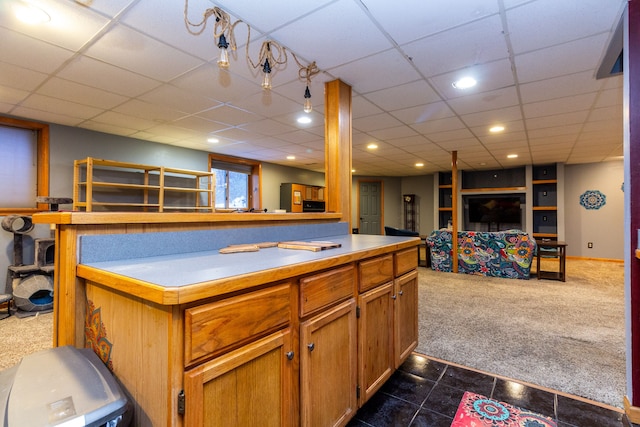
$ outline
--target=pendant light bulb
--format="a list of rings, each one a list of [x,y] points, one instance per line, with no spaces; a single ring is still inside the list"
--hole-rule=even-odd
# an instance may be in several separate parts
[[[225,69],[229,67],[228,44],[224,35],[225,34],[221,34],[219,38],[218,45],[220,49],[220,54],[219,59],[217,63],[219,67]]]
[[[310,113],[312,110],[311,96],[310,91],[308,85],[305,90],[304,97],[305,99],[303,107],[303,111],[306,113]]]
[[[264,75],[263,77],[262,88],[266,90],[270,90],[272,86],[271,81],[271,68],[268,59],[265,59],[263,70]]]

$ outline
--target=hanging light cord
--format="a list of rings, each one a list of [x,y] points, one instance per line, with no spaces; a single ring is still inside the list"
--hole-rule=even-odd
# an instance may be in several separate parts
[[[188,0],[185,0],[184,19],[187,30],[194,35],[199,35],[203,33],[206,28],[207,22],[212,16],[215,17],[215,22],[213,35],[215,40],[224,34],[230,48],[235,51],[237,47],[234,32],[236,25],[244,21],[238,20],[232,24],[229,14],[218,7],[209,8],[204,11],[202,20],[197,23],[191,22],[188,17]],[[255,69],[263,66],[267,59],[271,67],[275,67],[286,64],[287,60],[287,48],[272,40],[268,40],[263,42],[259,53],[258,62],[254,63],[249,54],[249,48],[251,33],[251,27],[246,23],[248,30],[246,48],[246,57],[251,66]],[[301,63],[293,52],[289,51],[299,67],[299,78],[304,81],[309,85],[312,77],[320,72],[315,61],[306,66]]]
[[[210,8],[206,9],[203,15],[203,19],[198,23],[191,22],[188,17],[188,0],[185,0],[184,19],[187,30],[193,35],[199,35],[203,33],[206,28],[207,23],[210,17],[214,16],[215,18],[214,31],[213,32],[214,40],[219,38],[220,36],[225,35],[230,48],[235,51],[237,47],[234,32],[236,25],[244,21],[238,20],[232,24],[228,13],[218,7]],[[200,28],[197,30],[194,28]]]
[[[292,51],[291,53],[294,59],[299,67],[298,75],[300,79],[305,81],[308,87],[311,81],[311,78],[320,72],[319,68],[317,66],[315,61],[306,66],[305,66],[300,62],[295,54]]]

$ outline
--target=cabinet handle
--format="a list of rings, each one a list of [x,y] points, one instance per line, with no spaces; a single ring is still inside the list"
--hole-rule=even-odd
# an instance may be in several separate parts
[[[286,356],[288,360],[293,360],[294,356],[294,352],[292,351],[290,351],[286,353]]]
[[[309,351],[313,351],[315,347],[314,343],[311,343],[307,345],[307,346],[309,350]]]
[[[399,291],[399,295],[402,296],[403,295],[403,291],[401,291],[403,290]]]
[[[394,300],[398,297],[394,294],[394,296],[393,294],[391,298]]]

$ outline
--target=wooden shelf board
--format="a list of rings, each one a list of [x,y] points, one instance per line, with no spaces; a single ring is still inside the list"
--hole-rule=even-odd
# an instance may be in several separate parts
[[[534,211],[557,211],[557,206],[533,206],[532,209]]]
[[[535,233],[534,231],[533,236],[534,238],[538,238],[536,237],[543,238],[557,238],[557,234],[553,233]]]
[[[557,179],[542,179],[538,180],[532,180],[532,185],[545,184],[557,184]]]
[[[131,189],[154,190],[159,190],[161,187],[158,185],[134,184],[122,183],[107,182],[97,181],[92,182],[93,187],[107,187],[112,188]],[[79,183],[85,185],[87,183]]]
[[[164,189],[165,191],[182,192],[207,192],[214,193],[215,189],[208,189],[204,188],[202,189],[194,188],[174,187],[166,187],[165,185]]]
[[[525,192],[527,187],[501,187],[499,188],[484,188],[462,189],[461,193],[481,193],[504,192]]]
[[[441,207],[440,206],[439,211],[443,211],[450,212],[452,211],[452,207]]]

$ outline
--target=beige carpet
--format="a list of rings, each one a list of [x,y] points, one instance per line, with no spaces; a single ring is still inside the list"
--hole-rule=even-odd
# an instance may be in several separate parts
[[[535,384],[622,408],[625,391],[624,269],[623,263],[577,260],[567,260],[567,281],[502,279],[462,274],[436,272],[425,268],[419,268],[419,315],[420,333],[417,352],[494,374]]]
[[[0,370],[10,367],[18,363],[24,356],[52,347],[53,314],[50,312],[43,314],[39,313],[33,316],[20,318],[14,315],[0,321]]]

